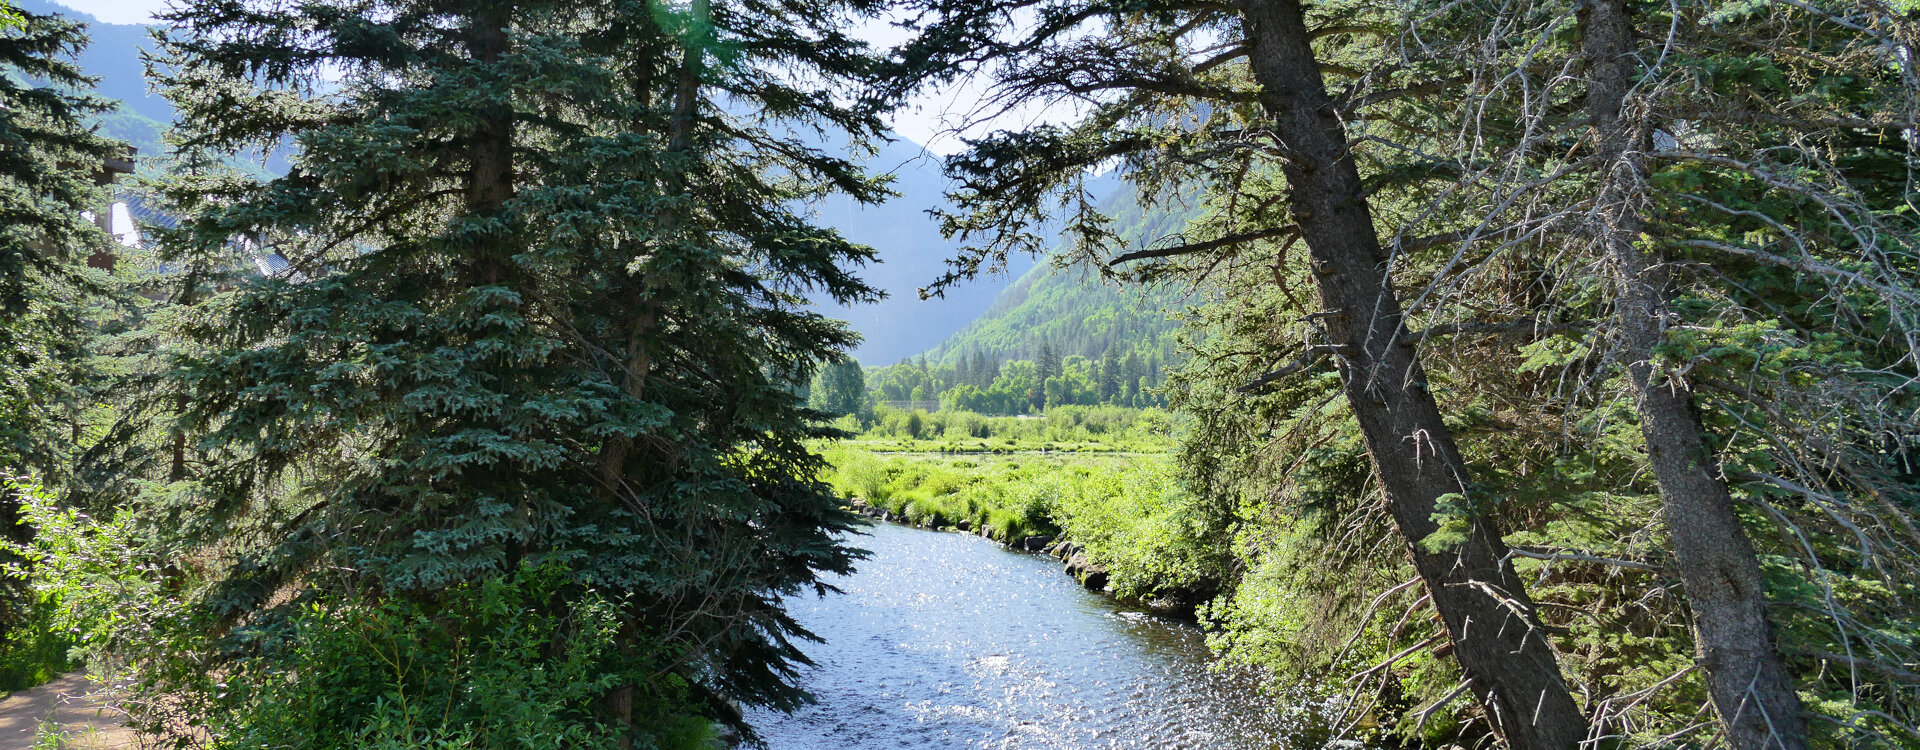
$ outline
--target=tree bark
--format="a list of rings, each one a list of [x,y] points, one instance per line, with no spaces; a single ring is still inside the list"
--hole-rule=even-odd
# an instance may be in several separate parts
[[[638,312],[628,328],[627,357],[622,378],[622,394],[637,401],[642,398],[651,370],[653,352],[646,339],[657,329],[661,306],[653,297],[658,280],[645,274],[623,280],[625,287],[622,296],[625,306]],[[674,91],[668,125],[666,155],[670,158],[690,149],[704,70],[705,34],[690,34],[683,42],[682,58],[674,76]],[[601,497],[606,502],[616,502],[625,483],[627,462],[632,451],[633,438],[626,435],[614,435],[602,446],[597,465]],[[680,167],[674,166],[662,175],[664,193],[679,194],[685,190],[685,179]],[[710,0],[693,0],[690,11],[698,24],[710,23]],[[656,219],[663,235],[678,222],[673,215],[663,212]],[[640,88],[635,94],[643,107],[650,99],[650,92]]]
[[[690,150],[704,72],[704,58],[708,36],[704,25],[710,23],[710,0],[693,0],[689,11],[702,30],[689,34],[683,39],[682,59],[674,78],[674,91],[667,131],[666,155],[670,158]],[[643,398],[652,369],[654,351],[648,340],[658,326],[662,308],[655,295],[662,280],[643,273],[623,279],[623,303],[636,313],[628,328],[627,354],[621,384],[622,394],[636,401]],[[625,488],[634,437],[616,433],[602,447],[596,468],[601,499],[606,502],[618,502]],[[622,729],[633,727],[633,702],[636,685],[620,683],[600,699],[600,714]],[[665,194],[680,194],[686,189],[683,168],[675,164],[662,175]],[[636,97],[639,107],[651,102],[650,82],[642,75]],[[656,218],[662,234],[670,236],[678,218],[664,212]],[[617,747],[631,748],[634,740],[624,731],[617,741]],[[623,627],[623,640],[631,643],[632,633]]]
[[[1587,737],[1587,722],[1563,679],[1556,658],[1494,520],[1479,509],[1469,512],[1467,540],[1451,548],[1431,553],[1420,543],[1439,528],[1434,516],[1443,495],[1469,496],[1469,472],[1430,392],[1412,347],[1402,343],[1403,313],[1387,272],[1388,258],[1379,241],[1342,122],[1321,77],[1300,0],[1247,0],[1242,6],[1253,77],[1262,87],[1261,102],[1288,154],[1283,170],[1291,190],[1291,208],[1309,250],[1323,307],[1327,341],[1336,349],[1348,401],[1360,426],[1390,510],[1451,637],[1454,653],[1496,730],[1513,749],[1572,749]]]
[[[1652,360],[1670,314],[1671,285],[1662,259],[1640,249],[1646,229],[1642,213],[1647,173],[1643,155],[1650,144],[1652,128],[1625,115],[1625,104],[1637,74],[1632,23],[1625,0],[1592,0],[1586,10],[1583,46],[1589,73],[1588,107],[1603,171],[1594,231],[1618,277],[1617,324],[1651,467],[1657,481],[1679,572],[1692,609],[1697,659],[1705,669],[1712,699],[1730,747],[1799,750],[1808,747],[1807,730],[1793,681],[1772,639],[1760,566],[1715,461],[1691,389],[1682,381],[1659,378]]]

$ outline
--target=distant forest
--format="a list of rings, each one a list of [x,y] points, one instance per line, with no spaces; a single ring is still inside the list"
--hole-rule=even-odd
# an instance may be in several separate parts
[[[941,407],[997,415],[1025,414],[1065,405],[1163,406],[1166,400],[1153,390],[1163,383],[1165,368],[1171,358],[1172,337],[1163,333],[1158,337],[1160,346],[1144,345],[1128,346],[1124,339],[1110,343],[1096,359],[1077,354],[1062,357],[1060,352],[1079,349],[1082,341],[1069,340],[1063,346],[1044,340],[1035,358],[1003,361],[981,349],[955,356],[952,363],[932,363],[924,356],[873,370],[866,378],[872,402],[939,402]]]
[[[1164,382],[1164,372],[1181,361],[1176,334],[1193,293],[1187,288],[1112,284],[1084,271],[1043,264],[1027,272],[1004,291],[981,317],[928,352],[887,366],[867,368],[865,383],[872,402],[939,402],[941,407],[996,415],[1027,414],[1062,405],[1165,406],[1165,397],[1152,391]],[[1177,205],[1141,211],[1137,192],[1129,184],[1101,202],[1110,215],[1115,235],[1131,247],[1142,247],[1185,223],[1188,211]],[[1054,257],[1064,257],[1071,249],[1056,246]]]

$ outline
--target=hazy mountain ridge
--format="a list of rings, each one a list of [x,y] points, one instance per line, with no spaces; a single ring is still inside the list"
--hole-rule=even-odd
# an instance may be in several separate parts
[[[813,207],[820,221],[838,229],[851,240],[876,247],[880,261],[862,270],[863,277],[889,295],[879,303],[849,307],[830,306],[821,311],[848,321],[865,339],[851,354],[867,365],[886,365],[927,351],[950,352],[953,344],[974,345],[1012,357],[1031,357],[1041,336],[1074,341],[1087,329],[1159,336],[1171,327],[1137,320],[1118,290],[1061,276],[1025,255],[1009,259],[1007,272],[953,286],[942,299],[920,300],[918,290],[940,276],[959,244],[942,237],[930,210],[945,205],[946,181],[939,158],[909,140],[897,137],[864,162],[870,172],[893,175],[897,197],[880,206],[860,206],[840,195]],[[174,113],[169,101],[148,89],[143,55],[157,48],[149,26],[100,22],[92,16],[46,0],[16,0],[15,6],[32,13],[59,13],[86,22],[92,42],[78,58],[83,69],[99,79],[97,93],[122,103],[120,110],[98,118],[102,132],[138,147],[141,164],[151,165],[164,155],[163,134]],[[1120,318],[1116,327],[1087,322],[1103,316]],[[1095,191],[1119,184],[1109,177],[1095,183]]]
[[[1162,364],[1175,359],[1174,334],[1181,325],[1176,315],[1189,304],[1189,291],[1175,286],[1123,283],[1101,278],[1094,269],[1045,263],[1030,269],[998,295],[991,307],[962,329],[923,354],[930,364],[955,364],[960,357],[981,353],[1000,361],[1034,359],[1044,344],[1051,344],[1058,355],[1098,358],[1112,350],[1152,355]],[[1147,245],[1178,231],[1195,212],[1189,208],[1141,211],[1134,187],[1114,181],[1119,187],[1106,196],[1098,206],[1112,221],[1110,227],[1129,248]]]

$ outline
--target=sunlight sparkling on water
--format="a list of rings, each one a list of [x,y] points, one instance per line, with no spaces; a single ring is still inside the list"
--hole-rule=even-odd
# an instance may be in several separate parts
[[[1260,750],[1289,747],[1293,724],[1246,681],[1210,670],[1203,636],[1195,627],[1122,605],[1078,587],[1051,558],[1007,551],[982,538],[882,524],[855,544],[874,552],[856,574],[833,581],[845,594],[793,599],[788,606],[803,625],[827,640],[804,649],[819,665],[806,673],[805,684],[821,700],[791,715],[756,711],[748,716],[775,750],[892,750],[902,748],[992,748],[996,750],[1074,750],[1100,748],[1210,748]]]

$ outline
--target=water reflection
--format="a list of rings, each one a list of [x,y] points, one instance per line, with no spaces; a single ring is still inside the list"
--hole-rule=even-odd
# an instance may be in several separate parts
[[[1048,558],[1007,551],[981,538],[882,524],[857,542],[874,553],[857,574],[834,581],[845,594],[790,601],[791,611],[804,625],[827,640],[805,649],[818,664],[805,679],[820,701],[791,715],[757,712],[749,717],[775,750],[945,748],[991,748],[1007,750],[1076,750],[1096,748],[1210,748],[1260,750],[1288,747],[1289,721],[1246,682],[1210,670],[1202,635],[1196,628],[1127,607],[1081,589]]]

